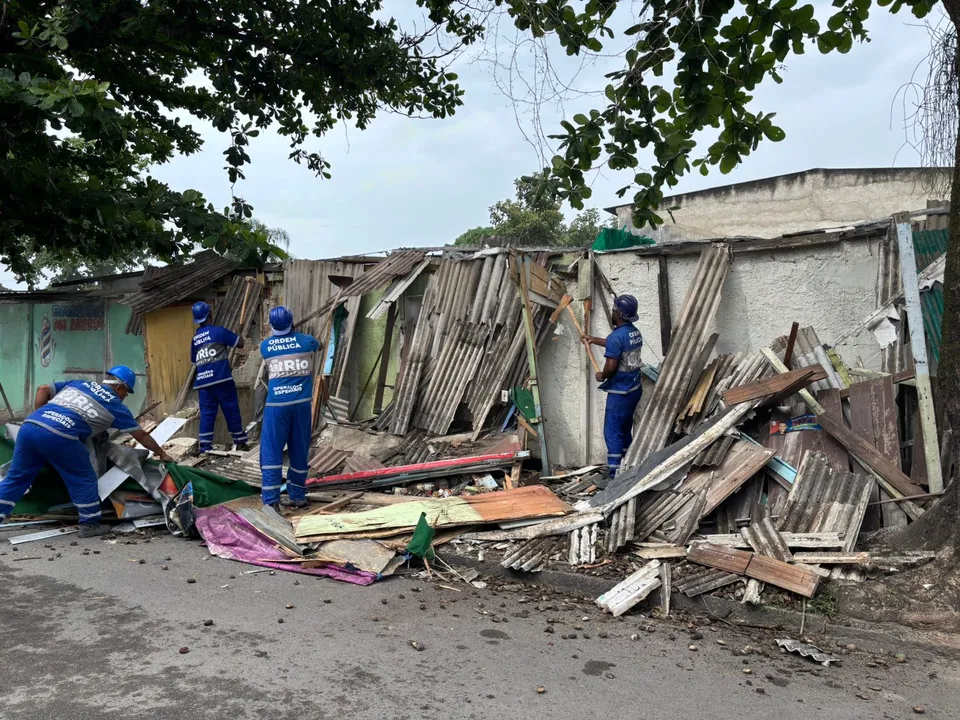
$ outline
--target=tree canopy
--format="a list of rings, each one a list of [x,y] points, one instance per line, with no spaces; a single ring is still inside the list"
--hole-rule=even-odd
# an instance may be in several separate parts
[[[562,202],[557,193],[557,185],[548,170],[515,180],[515,197],[499,201],[489,208],[490,226],[469,229],[453,242],[458,246],[477,246],[494,237],[508,238],[522,246],[584,247],[590,245],[596,238],[602,226],[599,211],[592,208],[581,212],[567,225],[561,208]]]
[[[450,51],[435,40],[441,29],[460,45],[472,42],[482,30],[464,4],[419,0],[433,24],[417,34],[404,32],[393,19],[382,15],[378,0],[306,3],[282,0],[254,3],[231,0],[41,0],[4,2],[0,22],[0,261],[23,280],[36,274],[29,257],[41,249],[53,259],[79,257],[120,262],[138,252],[170,260],[190,250],[196,241],[224,252],[231,244],[262,245],[268,241],[248,224],[253,208],[236,194],[230,207],[218,212],[196,190],[172,188],[139,169],[143,158],[152,165],[197,152],[203,143],[192,119],[208,121],[228,138],[224,167],[231,184],[243,179],[250,141],[265,127],[274,127],[290,142],[290,158],[324,177],[330,176],[328,163],[309,143],[343,120],[364,129],[380,110],[436,117],[447,117],[461,102],[462,91],[445,64]]]

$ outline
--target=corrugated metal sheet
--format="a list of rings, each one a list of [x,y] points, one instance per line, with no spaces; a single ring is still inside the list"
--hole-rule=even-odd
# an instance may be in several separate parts
[[[717,569],[704,567],[687,572],[680,579],[675,572],[672,582],[673,588],[687,596],[692,597],[729,585],[742,579],[740,576]]]
[[[127,332],[139,331],[140,324],[139,314],[166,307],[192,295],[213,284],[237,268],[237,263],[212,251],[205,251],[196,255],[191,263],[187,265],[162,268],[148,268],[145,272],[140,284],[140,291],[127,296],[120,301],[134,310]]]
[[[917,231],[913,231],[913,239],[916,257],[917,273],[921,272],[948,249],[949,243],[949,228]]]
[[[935,361],[939,363],[941,350],[944,303],[944,293],[942,284],[938,283],[920,295],[924,326],[929,350]]]
[[[778,519],[777,528],[780,532],[804,533],[843,532],[844,550],[851,551],[855,545],[874,483],[874,478],[849,472],[837,472],[830,468],[825,454],[817,452],[807,452],[798,469],[797,477]]]
[[[340,301],[353,297],[359,297],[387,287],[395,278],[402,277],[415,270],[425,257],[424,251],[410,250],[399,250],[392,253],[385,259],[377,263],[370,269],[358,276],[354,275],[355,281],[341,291]],[[319,319],[327,316],[333,308],[333,296],[314,311]],[[335,290],[332,295],[337,295]]]
[[[335,449],[329,446],[320,446],[316,451],[308,463],[309,468],[314,471],[313,477],[319,477],[336,472],[349,456],[349,453]]]
[[[329,279],[330,275],[355,278],[362,275],[365,267],[362,263],[337,261],[311,260],[285,260],[283,267],[284,276],[282,297],[278,303],[286,306],[293,313],[295,322],[300,322],[311,314],[330,303],[338,291],[338,287]],[[299,326],[300,331],[317,337],[322,343],[324,339],[319,337],[324,331],[329,313],[329,306],[327,312],[319,314]]]
[[[564,541],[563,537],[549,536],[541,538],[536,538],[520,545],[507,553],[501,563],[504,568],[522,571],[539,571],[551,556],[560,550]]]
[[[635,423],[633,440],[622,462],[623,469],[637,466],[651,454],[667,446],[681,407],[685,402],[697,361],[720,301],[721,291],[730,265],[730,247],[726,244],[713,244],[702,252],[685,300],[671,333],[671,346],[659,369],[659,377],[650,398]],[[608,533],[608,549],[612,550],[633,538],[634,518],[637,510],[635,497],[615,511],[612,524],[618,526],[618,532]]]
[[[439,270],[430,278],[410,344],[407,361],[399,374],[389,426],[392,433],[404,436],[413,426],[440,435],[449,431],[459,408],[465,404],[469,412],[468,419],[476,434],[482,430],[493,407],[499,403],[500,390],[518,384],[526,375],[525,336],[520,322],[521,310],[516,284],[510,272],[507,253],[477,257],[451,251],[441,259]],[[546,337],[546,313],[541,306],[535,305],[534,319],[539,338]]]
[[[353,453],[346,461],[345,472],[360,472],[379,469],[386,467],[380,461],[370,456]]]
[[[793,557],[784,539],[779,533],[770,517],[766,517],[754,522],[749,526],[741,529],[742,536],[756,553],[785,562],[791,562]]]
[[[813,327],[803,327],[798,332],[793,357],[792,369],[819,365],[828,373],[828,377],[824,380],[811,384],[806,388],[811,392],[825,390],[830,388],[843,389],[847,387],[836,371]],[[783,352],[779,352],[780,357],[783,358]]]

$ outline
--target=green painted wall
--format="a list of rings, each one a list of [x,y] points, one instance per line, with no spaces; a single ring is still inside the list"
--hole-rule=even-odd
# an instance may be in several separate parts
[[[114,301],[108,301],[107,310],[107,333],[109,352],[107,367],[120,364],[130,367],[137,375],[137,386],[134,394],[128,396],[124,403],[137,414],[144,407],[147,395],[144,335],[131,335],[124,332],[133,310]]]
[[[31,328],[28,306],[17,304],[1,304],[0,309],[0,381],[15,414],[20,414],[29,404],[26,387],[27,373],[31,343]],[[0,414],[6,417],[6,409],[0,403]]]
[[[35,388],[40,384],[75,379],[101,379],[105,369],[114,364],[129,365],[142,381],[145,368],[143,336],[126,335],[124,331],[131,310],[114,302],[102,301],[70,303],[0,305],[0,379],[16,412],[23,415],[31,409]],[[143,407],[145,398],[145,382],[125,403],[137,413]]]

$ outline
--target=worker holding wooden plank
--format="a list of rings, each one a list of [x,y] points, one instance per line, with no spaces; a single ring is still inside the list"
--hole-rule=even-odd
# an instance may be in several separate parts
[[[98,476],[91,462],[86,440],[111,428],[126,432],[164,461],[173,460],[138,424],[122,400],[135,388],[136,374],[127,366],[114,366],[108,370],[102,382],[76,380],[42,385],[37,390],[34,403],[36,410],[27,417],[17,434],[12,461],[6,476],[0,484],[0,523],[4,522],[44,467],[49,464],[60,475],[78,512],[81,538],[104,535],[111,532],[110,526],[101,524],[101,502],[98,489]]]
[[[263,478],[262,493],[263,503],[279,510],[284,448],[290,453],[287,480],[289,504],[297,509],[307,506],[306,485],[308,470],[308,454],[312,431],[313,374],[319,343],[313,336],[293,331],[293,314],[285,307],[279,306],[270,310],[269,319],[273,335],[261,342],[260,347],[268,375],[268,390],[261,433],[260,464]]]
[[[608,461],[611,477],[615,477],[623,456],[631,443],[634,413],[642,395],[641,377],[643,340],[641,332],[634,324],[638,319],[638,304],[635,296],[621,295],[615,298],[611,321],[614,329],[606,338],[586,337],[588,342],[605,348],[605,366],[595,374],[600,389],[608,394],[604,420],[604,438],[608,453]]]
[[[237,390],[233,377],[229,357],[230,348],[243,348],[244,340],[229,329],[210,323],[211,308],[206,302],[198,301],[192,307],[194,322],[198,327],[191,344],[191,358],[196,368],[194,387],[198,393],[200,414],[199,425],[199,451],[206,452],[212,450],[217,412],[222,410],[236,450],[248,450],[248,438],[242,422]]]

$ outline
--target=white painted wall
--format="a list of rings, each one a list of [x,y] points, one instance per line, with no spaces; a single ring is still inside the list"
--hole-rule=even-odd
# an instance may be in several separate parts
[[[657,229],[645,228],[639,232],[654,237],[659,243],[740,236],[770,238],[796,232],[838,227],[881,218],[903,210],[911,211],[927,207],[927,202],[948,197],[949,177],[946,171],[912,168],[859,170],[819,169],[666,197],[661,207],[679,207],[673,213],[673,220],[664,212],[664,224]],[[627,205],[616,208],[619,227],[632,228],[632,206]]]
[[[757,350],[789,332],[792,321],[814,326],[822,342],[830,344],[874,311],[876,304],[877,249],[879,240],[874,237],[803,249],[734,253],[713,328],[719,335],[715,353],[731,353]],[[584,393],[589,392],[589,462],[606,462],[602,428],[605,394],[597,391],[592,368],[588,387],[583,367],[588,360],[566,313],[559,322],[562,332],[549,338],[539,356],[542,398],[551,463],[572,466],[584,462],[582,408]],[[627,252],[599,255],[599,263],[616,291],[636,295],[639,305],[639,326],[645,338],[644,361],[659,365],[662,356],[658,294],[658,259]],[[678,316],[698,261],[696,254],[667,257],[672,317]],[[879,370],[879,349],[871,334],[861,333],[838,348],[848,364]],[[610,326],[602,320],[602,305],[595,294],[593,335],[605,335]],[[593,348],[599,361],[602,355],[600,348]],[[573,303],[580,317],[580,302]]]

